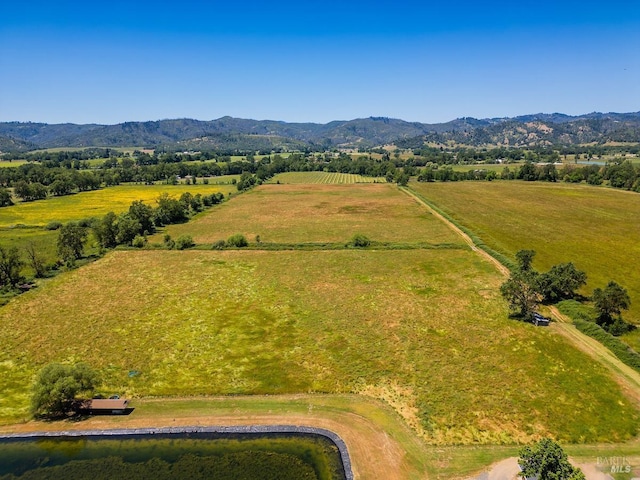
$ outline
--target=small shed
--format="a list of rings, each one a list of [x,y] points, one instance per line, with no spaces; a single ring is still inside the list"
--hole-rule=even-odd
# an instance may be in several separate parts
[[[94,415],[122,415],[130,413],[133,409],[128,407],[129,399],[91,399],[82,401],[78,409],[79,413]]]

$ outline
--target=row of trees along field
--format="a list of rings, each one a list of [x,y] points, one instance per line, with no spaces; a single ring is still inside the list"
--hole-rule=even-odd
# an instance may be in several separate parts
[[[89,169],[87,162],[48,161],[41,163],[28,163],[15,168],[0,168],[0,207],[13,204],[11,193],[7,189],[13,186],[13,194],[24,201],[38,200],[50,196],[58,196],[131,182],[152,184],[156,182],[177,183],[179,177],[187,177],[194,181],[202,177],[206,183],[209,177],[247,173],[255,176],[254,180],[244,179],[240,189],[263,181],[279,173],[295,171],[321,171],[347,173],[376,177],[385,177],[388,181],[406,184],[411,176],[416,176],[418,181],[507,180],[585,182],[596,186],[606,182],[612,187],[640,191],[640,166],[618,158],[604,165],[592,164],[588,165],[564,164],[560,169],[553,163],[538,164],[528,161],[519,165],[506,165],[500,173],[482,168],[466,171],[454,170],[448,163],[459,163],[455,157],[445,158],[449,154],[432,152],[437,158],[437,162],[430,162],[424,156],[405,159],[384,157],[360,156],[355,159],[344,153],[335,156],[328,154],[293,154],[287,157],[277,155],[256,159],[251,156],[242,161],[205,162],[185,160],[190,157],[176,154],[150,155],[145,153],[133,158],[124,157],[120,158],[111,157],[95,168]],[[466,154],[464,149],[459,155]]]
[[[58,231],[56,250],[60,261],[55,265],[47,265],[33,243],[28,243],[22,251],[16,247],[5,248],[0,245],[0,290],[15,291],[27,280],[22,274],[24,265],[29,265],[37,278],[45,277],[53,270],[63,265],[70,267],[75,266],[76,261],[83,257],[86,243],[90,232],[102,252],[120,245],[142,247],[147,243],[146,236],[155,233],[157,228],[166,225],[185,222],[192,216],[208,207],[222,202],[225,196],[221,193],[214,193],[209,195],[193,194],[186,192],[176,199],[165,193],[161,194],[156,201],[157,207],[152,207],[139,200],[133,201],[127,212],[117,215],[112,211],[100,218],[90,218],[64,224],[55,221],[47,225],[47,229]],[[178,238],[175,242],[169,238],[164,240],[167,248],[186,248],[192,246],[192,241]]]
[[[579,270],[571,263],[564,263],[553,266],[548,272],[540,273],[532,269],[532,262],[536,252],[532,250],[521,250],[516,253],[517,266],[512,272],[509,278],[501,285],[501,293],[516,316],[524,320],[530,320],[540,304],[554,304],[563,300],[575,299],[590,300],[581,297],[576,293],[578,289],[586,284],[587,277],[585,272]],[[596,288],[593,292],[591,299],[595,315],[594,319],[595,323],[614,336],[618,336],[628,332],[635,327],[622,319],[621,312],[629,308],[631,301],[626,289],[614,281],[610,281],[604,289]]]

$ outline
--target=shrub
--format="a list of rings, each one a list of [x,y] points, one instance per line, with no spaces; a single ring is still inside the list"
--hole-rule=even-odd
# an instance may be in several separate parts
[[[181,250],[187,249],[193,247],[195,244],[191,235],[182,235],[176,239],[175,245],[176,249]]]
[[[362,234],[357,234],[352,237],[352,238],[349,244],[355,247],[362,248],[370,246],[371,242],[369,238]]]
[[[167,248],[171,250],[171,249],[175,248],[175,242],[171,237],[169,234],[165,234],[163,238],[163,243],[165,246]]]
[[[92,227],[92,224],[93,226],[95,219],[92,217],[88,217],[90,218],[84,218],[79,220],[77,223],[80,227],[87,228]]]
[[[143,248],[147,243],[147,239],[146,237],[141,235],[137,235],[132,241],[132,246],[136,248]]]
[[[57,221],[51,221],[53,222],[49,222],[45,227],[46,230],[58,230],[63,225],[61,222]]]
[[[245,236],[241,234],[234,234],[228,238],[226,242],[228,246],[240,248],[248,246],[248,242]]]
[[[225,248],[226,246],[226,241],[224,240],[219,240],[215,242],[214,242],[212,246],[212,249],[221,250]]]

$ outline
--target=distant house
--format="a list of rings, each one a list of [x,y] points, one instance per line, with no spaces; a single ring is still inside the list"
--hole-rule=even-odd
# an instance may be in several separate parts
[[[85,400],[80,403],[78,410],[79,413],[93,415],[122,415],[131,413],[133,409],[128,407],[129,400],[125,399],[92,399],[88,400]]]

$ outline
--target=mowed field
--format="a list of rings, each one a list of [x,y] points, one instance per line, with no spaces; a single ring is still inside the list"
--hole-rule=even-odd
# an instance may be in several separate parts
[[[116,251],[95,262],[47,281],[42,287],[17,297],[0,310],[0,420],[8,422],[27,417],[29,389],[35,371],[51,361],[84,361],[101,371],[104,395],[159,396],[246,394],[355,393],[384,400],[420,437],[433,444],[513,443],[548,434],[567,442],[625,441],[637,433],[640,420],[638,412],[603,368],[551,330],[507,319],[506,306],[498,293],[502,278],[491,264],[467,248],[454,248],[399,250],[262,251],[254,250]],[[322,205],[319,225],[311,224],[305,209],[281,218],[282,226],[273,230],[285,240],[303,242],[313,237],[349,238],[355,229],[348,229],[341,212],[361,211],[349,218],[374,239],[390,229],[398,242],[417,242],[429,237],[447,245],[457,241],[454,234],[392,185],[333,187],[265,185],[208,211],[200,220],[210,217],[220,224],[256,221],[285,206],[295,211],[309,195],[306,205]],[[251,212],[246,203],[260,211],[245,219]]]
[[[190,185],[181,184],[177,185],[133,185],[117,186],[65,196],[30,202],[21,203],[8,207],[3,207],[0,213],[0,227],[8,227],[16,225],[32,225],[43,226],[52,221],[59,221],[64,222],[96,216],[102,216],[110,211],[117,213],[127,211],[131,203],[136,200],[141,200],[155,207],[155,200],[164,192],[177,197],[186,192],[205,194],[237,192],[235,185],[206,185],[202,184]]]
[[[258,234],[262,242],[291,243],[326,242],[348,242],[355,233],[364,234],[374,241],[383,242],[425,242],[433,245],[448,244],[464,245],[445,225],[399,190],[392,184],[355,184],[351,185],[263,185],[237,197],[232,201],[216,206],[187,224],[173,225],[164,230],[174,238],[182,234],[190,234],[199,244],[212,243],[236,233],[243,233],[251,243]],[[158,234],[151,240],[160,241],[163,234]]]
[[[386,183],[385,177],[373,177],[347,173],[329,172],[314,171],[312,172],[289,172],[277,174],[266,183],[297,184],[342,184],[365,183]]]
[[[623,315],[628,320],[640,325],[640,194],[604,188],[561,183],[555,184],[536,182],[483,182],[433,183],[428,184],[412,183],[410,187],[435,204],[478,235],[488,246],[512,258],[519,249],[532,249],[537,252],[533,266],[542,272],[557,263],[573,262],[578,268],[587,272],[588,283],[582,293],[589,296],[595,287],[603,288],[611,279],[626,287],[631,298],[631,309]],[[635,332],[629,338],[636,348],[640,347],[640,336]]]

